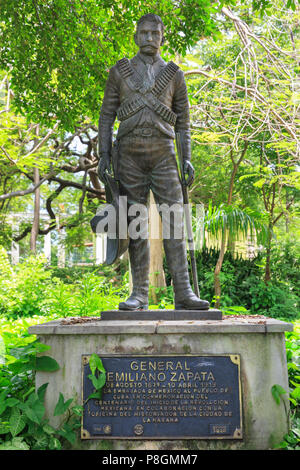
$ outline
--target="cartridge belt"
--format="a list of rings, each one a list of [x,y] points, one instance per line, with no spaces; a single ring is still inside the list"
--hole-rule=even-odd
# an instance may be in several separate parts
[[[169,107],[164,104],[157,98],[151,93],[146,93],[148,94],[135,96],[131,101],[127,101],[122,104],[119,108],[117,112],[117,116],[119,121],[123,121],[134,115],[146,106],[148,107],[161,117],[166,122],[173,126],[175,125],[177,116]]]
[[[147,137],[158,136],[162,137],[165,135],[157,129],[148,127],[144,128],[138,128],[138,127],[134,129],[133,130],[130,134],[141,137]]]
[[[173,126],[175,125],[177,116],[172,110],[158,99],[160,95],[168,85],[175,75],[179,67],[172,62],[169,62],[159,74],[156,78],[154,87],[150,92],[144,93],[140,93],[140,90],[143,84],[141,80],[134,71],[128,59],[124,58],[117,62],[119,71],[122,77],[126,82],[130,89],[136,93],[134,97],[130,100],[126,100],[119,108],[117,112],[117,116],[120,121],[124,121],[135,114],[146,106],[153,110],[157,114],[166,122]]]

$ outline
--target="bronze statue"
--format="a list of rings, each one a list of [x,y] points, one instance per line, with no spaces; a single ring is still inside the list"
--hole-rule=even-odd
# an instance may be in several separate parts
[[[192,183],[194,176],[194,169],[190,162],[191,153],[190,136],[189,105],[184,74],[177,65],[172,62],[166,63],[160,56],[160,47],[164,41],[164,26],[160,17],[153,14],[147,14],[139,19],[134,39],[140,51],[130,60],[124,58],[120,60],[110,70],[107,82],[99,120],[99,151],[100,155],[99,170],[100,179],[105,180],[105,173],[110,170],[112,155],[112,144],[113,126],[116,116],[120,122],[117,137],[117,154],[114,160],[114,170],[119,183],[120,194],[127,196],[129,206],[136,203],[147,205],[151,188],[156,204],[180,204],[183,210],[182,188],[179,178],[174,147],[175,132],[180,134],[183,159],[183,172],[187,179],[187,185]],[[172,236],[174,229],[171,222],[171,238],[163,240],[167,262],[174,286],[175,309],[204,310],[209,309],[209,303],[197,297],[191,289],[189,276],[185,241],[183,236],[179,239]],[[131,296],[119,305],[119,310],[144,310],[148,308],[149,270],[150,259],[148,238],[129,239],[129,253],[133,285]]]

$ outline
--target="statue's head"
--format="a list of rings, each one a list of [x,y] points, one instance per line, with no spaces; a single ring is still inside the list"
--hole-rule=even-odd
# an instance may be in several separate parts
[[[138,20],[136,30],[134,37],[135,42],[140,49],[144,54],[150,55],[154,55],[158,52],[160,47],[164,42],[164,25],[161,19],[158,15],[152,14],[151,13],[143,16]]]

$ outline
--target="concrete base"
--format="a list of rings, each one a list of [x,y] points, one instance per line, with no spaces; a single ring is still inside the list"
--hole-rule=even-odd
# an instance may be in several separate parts
[[[168,309],[160,310],[141,310],[135,311],[117,310],[105,311],[101,312],[101,321],[118,320],[158,320],[162,321],[197,320],[222,320],[222,312],[216,309],[200,310],[174,310]]]
[[[55,426],[59,424],[59,417],[53,417],[53,411],[61,391],[66,399],[74,396],[76,403],[81,404],[81,356],[96,353],[100,355],[136,355],[141,354],[149,356],[159,355],[185,355],[189,354],[206,355],[239,354],[241,359],[241,372],[243,427],[243,440],[218,439],[172,440],[80,440],[75,444],[74,449],[138,450],[143,449],[150,450],[271,449],[278,445],[287,431],[287,417],[283,403],[277,405],[271,394],[271,387],[275,384],[279,384],[288,392],[288,379],[286,359],[284,331],[290,331],[294,328],[291,324],[259,316],[245,317],[224,316],[223,320],[163,320],[118,320],[108,321],[90,318],[58,320],[29,328],[29,333],[38,335],[41,342],[51,346],[51,350],[45,354],[54,357],[60,365],[60,370],[52,373],[36,372],[36,387],[49,383],[45,398],[46,411],[51,424]],[[289,396],[285,396],[287,410]]]

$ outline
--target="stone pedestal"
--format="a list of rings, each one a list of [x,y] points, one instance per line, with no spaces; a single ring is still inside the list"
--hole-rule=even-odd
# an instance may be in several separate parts
[[[272,449],[280,442],[287,431],[287,418],[283,402],[278,406],[271,395],[271,387],[275,384],[279,384],[288,392],[288,380],[284,331],[290,331],[294,328],[292,324],[263,317],[235,317],[231,316],[218,320],[110,320],[88,318],[59,320],[31,327],[28,332],[38,335],[40,341],[52,347],[46,354],[56,359],[61,369],[53,373],[37,372],[36,379],[36,387],[49,382],[45,398],[47,414],[52,425],[59,425],[58,418],[53,418],[53,410],[61,391],[66,399],[74,397],[74,401],[81,405],[82,385],[82,356],[96,353],[100,356],[127,355],[144,355],[148,356],[169,355],[240,355],[240,370],[242,405],[243,439],[205,439],[145,440],[139,439],[83,440],[79,437],[74,449],[107,449],[111,450],[136,449],[159,450],[236,449]],[[288,410],[288,396],[286,405]]]

